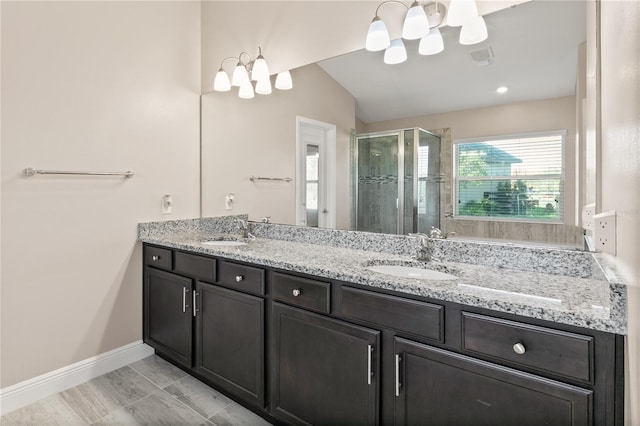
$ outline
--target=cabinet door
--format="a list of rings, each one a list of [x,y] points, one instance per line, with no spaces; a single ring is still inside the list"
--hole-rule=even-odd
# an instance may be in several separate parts
[[[191,367],[192,355],[192,319],[191,300],[192,280],[181,276],[147,267],[145,271],[144,290],[144,341],[167,357],[184,366]]]
[[[197,372],[227,391],[243,399],[260,407],[264,407],[264,301],[260,298],[216,286],[197,282],[196,287],[196,368]]]
[[[398,338],[395,341],[396,367],[396,388],[395,423],[402,425],[535,425],[592,425],[592,392],[587,390],[461,355]]]
[[[292,424],[335,425],[374,425],[378,422],[379,352],[380,332],[275,303],[273,313],[273,323],[275,338],[272,355],[273,359],[272,382],[272,414]]]

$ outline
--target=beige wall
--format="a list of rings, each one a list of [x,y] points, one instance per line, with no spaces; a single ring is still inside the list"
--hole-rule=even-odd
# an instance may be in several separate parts
[[[236,89],[229,92],[215,92],[203,96],[202,130],[203,140],[202,152],[203,170],[202,188],[203,216],[210,216],[231,213],[224,209],[225,194],[235,193],[235,206],[233,212],[248,213],[251,220],[258,220],[269,215],[274,223],[295,224],[295,182],[250,182],[250,175],[269,177],[295,177],[296,129],[296,115],[336,125],[336,184],[337,214],[336,227],[344,229],[349,227],[349,166],[350,132],[355,126],[355,99],[317,65],[309,65],[292,71],[294,89],[287,91],[275,91],[269,96],[257,96],[250,100],[238,99]]]
[[[200,90],[200,3],[192,2],[2,2],[2,90],[1,149],[2,193],[1,278],[2,388],[141,339],[142,278],[140,245],[136,241],[136,224],[141,221],[166,219],[160,213],[161,194],[172,193],[174,202],[172,219],[198,216],[199,180],[198,166],[199,144],[198,97]],[[21,171],[27,167],[60,170],[134,170],[133,179],[39,176],[24,178]]]
[[[604,1],[601,5],[601,115],[602,143],[601,154],[602,180],[601,211],[615,210],[617,214],[617,256],[612,258],[622,279],[629,284],[629,303],[627,349],[627,425],[640,425],[640,367],[639,363],[640,349],[640,97],[640,2]]]
[[[575,97],[563,97],[539,101],[527,102],[402,119],[390,121],[364,124],[364,132],[370,132],[402,128],[419,127],[430,130],[451,128],[451,140],[443,139],[441,151],[441,171],[445,176],[445,181],[442,187],[442,212],[453,211],[452,188],[452,167],[453,163],[451,142],[460,139],[566,129],[567,133],[565,141],[565,225],[534,223],[513,223],[501,221],[477,221],[441,218],[441,226],[448,231],[454,231],[460,236],[494,238],[514,240],[523,240],[557,244],[580,245],[580,232],[575,223],[575,169],[576,163],[575,140],[576,112]]]

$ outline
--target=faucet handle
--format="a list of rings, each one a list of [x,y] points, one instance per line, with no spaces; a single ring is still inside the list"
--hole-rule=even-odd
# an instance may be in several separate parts
[[[442,232],[440,229],[433,226],[432,225],[429,235],[430,238],[442,238]]]

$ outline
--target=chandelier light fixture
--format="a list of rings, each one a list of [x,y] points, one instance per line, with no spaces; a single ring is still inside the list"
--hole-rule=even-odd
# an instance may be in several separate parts
[[[367,34],[365,48],[370,51],[378,51],[385,50],[384,62],[388,64],[398,64],[403,62],[408,58],[403,40],[413,40],[420,39],[418,54],[423,55],[432,55],[444,51],[444,43],[439,27],[446,25],[453,27],[462,26],[459,38],[460,44],[467,45],[477,44],[487,39],[488,35],[486,24],[483,18],[478,13],[476,0],[451,0],[447,15],[447,8],[441,2],[432,2],[423,4],[415,0],[410,6],[396,0],[387,0],[378,5]],[[402,38],[391,40],[387,27],[378,14],[382,6],[388,4],[398,4],[407,9],[402,28]]]
[[[255,98],[255,94],[267,95],[272,93],[272,89],[271,78],[267,62],[263,56],[260,47],[258,47],[258,55],[254,61],[247,52],[241,52],[238,57],[228,57],[222,60],[220,67],[214,79],[214,91],[219,91],[221,92],[230,91],[232,87],[238,87],[238,97],[245,99]],[[289,71],[279,72],[276,78],[275,87],[280,90],[287,90],[293,88],[291,76]],[[229,60],[237,61],[231,79],[223,67],[224,63]]]

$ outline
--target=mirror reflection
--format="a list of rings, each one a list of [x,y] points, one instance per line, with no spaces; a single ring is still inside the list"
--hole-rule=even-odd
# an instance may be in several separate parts
[[[359,51],[292,70],[294,89],[246,101],[228,93],[209,93],[202,96],[202,215],[249,213],[251,221],[271,216],[271,222],[322,227],[323,215],[331,216],[330,227],[391,233],[427,232],[431,225],[456,233],[458,237],[521,239],[575,246],[581,246],[580,230],[575,226],[576,194],[580,189],[576,181],[575,146],[576,122],[583,93],[579,77],[585,73],[581,48],[585,40],[585,2],[561,1],[533,1],[485,15],[490,38],[478,45],[462,46],[457,43],[459,28],[441,27],[445,50],[437,55],[419,56],[416,42],[407,42],[408,61],[397,65],[384,65],[381,52]],[[566,133],[563,168],[565,204],[562,223],[516,222],[454,218],[453,181],[453,142],[460,139],[516,135],[565,129]],[[301,149],[298,120],[302,118],[333,125],[335,140],[328,155]],[[230,191],[236,194],[235,212],[225,211],[221,198]],[[250,182],[249,175],[295,179],[291,182],[281,181]],[[507,93],[498,94],[496,88],[506,86]],[[440,144],[421,142],[429,137]],[[383,189],[372,191],[374,184]]]

